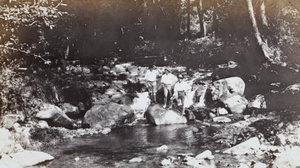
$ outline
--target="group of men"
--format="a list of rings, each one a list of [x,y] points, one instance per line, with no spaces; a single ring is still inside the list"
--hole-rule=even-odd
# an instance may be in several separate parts
[[[184,82],[184,77],[182,74],[178,74],[177,77],[171,73],[169,69],[164,69],[164,73],[161,77],[161,81],[160,82],[163,88],[164,94],[164,102],[163,107],[166,108],[171,108],[173,100],[176,100],[178,106],[183,108],[182,109],[182,113],[184,116],[185,106],[185,100],[187,93],[191,90],[191,86],[185,81]],[[146,71],[145,76],[146,83],[150,94],[151,100],[153,103],[157,103],[156,98],[156,93],[158,88],[157,85],[158,77],[160,77],[161,73],[154,65],[150,65],[148,70]],[[170,101],[168,104],[168,96],[170,96]]]

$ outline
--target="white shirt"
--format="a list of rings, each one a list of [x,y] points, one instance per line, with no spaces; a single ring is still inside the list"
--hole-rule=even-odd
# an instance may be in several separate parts
[[[150,71],[152,70],[147,70],[145,74],[145,79],[149,81],[153,82],[157,80],[157,75],[158,77],[159,73],[157,70],[154,70]]]
[[[184,92],[191,90],[191,86],[186,82],[182,81],[181,82],[177,82],[174,87],[174,93],[177,93],[179,91],[186,91]]]
[[[164,74],[161,79],[161,83],[169,85],[173,85],[177,80],[177,77],[174,75],[170,73],[168,74]]]

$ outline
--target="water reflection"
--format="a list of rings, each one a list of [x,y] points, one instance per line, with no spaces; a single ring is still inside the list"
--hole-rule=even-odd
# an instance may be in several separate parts
[[[104,163],[118,163],[127,160],[127,161],[135,157],[139,156],[147,157],[148,161],[171,155],[176,156],[176,153],[189,152],[195,152],[195,154],[205,150],[201,148],[203,145],[203,138],[200,134],[196,134],[192,132],[193,125],[181,124],[177,125],[153,126],[136,126],[119,128],[114,130],[108,135],[98,135],[75,138],[71,141],[59,144],[58,148],[50,152],[58,158],[48,164],[47,167],[64,167],[65,165],[78,167],[77,166],[84,163],[75,163],[74,160],[75,157],[83,158],[87,159],[86,163],[94,165],[103,166]],[[169,149],[167,153],[160,153],[156,151],[156,148],[163,145],[167,145]]]

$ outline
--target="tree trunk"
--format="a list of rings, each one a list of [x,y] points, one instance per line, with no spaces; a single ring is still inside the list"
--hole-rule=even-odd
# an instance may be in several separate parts
[[[268,46],[268,44],[263,41],[261,37],[260,33],[258,29],[257,22],[255,16],[253,7],[252,2],[252,0],[246,0],[247,2],[249,12],[251,21],[252,21],[252,25],[254,30],[255,36],[256,39],[263,52],[265,57],[271,62],[273,63],[277,63],[277,61],[273,59],[272,58],[271,50]]]
[[[268,24],[265,12],[265,5],[263,0],[262,2],[260,10],[261,8],[261,17],[263,25],[268,26]]]
[[[190,32],[190,0],[187,0],[187,36],[189,39],[191,35]]]
[[[200,32],[198,33],[200,34],[199,37],[204,37],[206,33],[204,30],[203,14],[202,0],[197,0],[197,11],[199,19]]]

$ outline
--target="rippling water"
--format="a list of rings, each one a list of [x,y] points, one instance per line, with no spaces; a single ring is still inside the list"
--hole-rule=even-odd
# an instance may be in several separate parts
[[[55,156],[56,159],[48,163],[46,166],[50,168],[65,167],[79,168],[86,167],[158,167],[161,160],[169,156],[175,156],[179,153],[192,153],[196,155],[207,149],[213,147],[208,147],[208,141],[203,135],[206,133],[193,133],[192,129],[196,125],[180,124],[178,125],[152,126],[136,126],[124,127],[113,130],[109,135],[97,135],[75,138],[71,141],[65,142],[60,144],[55,148],[51,149],[50,153]],[[128,161],[135,157],[139,157],[143,159],[143,162],[139,163],[128,163]],[[167,145],[169,149],[167,152],[159,152],[155,149],[163,145]]]

